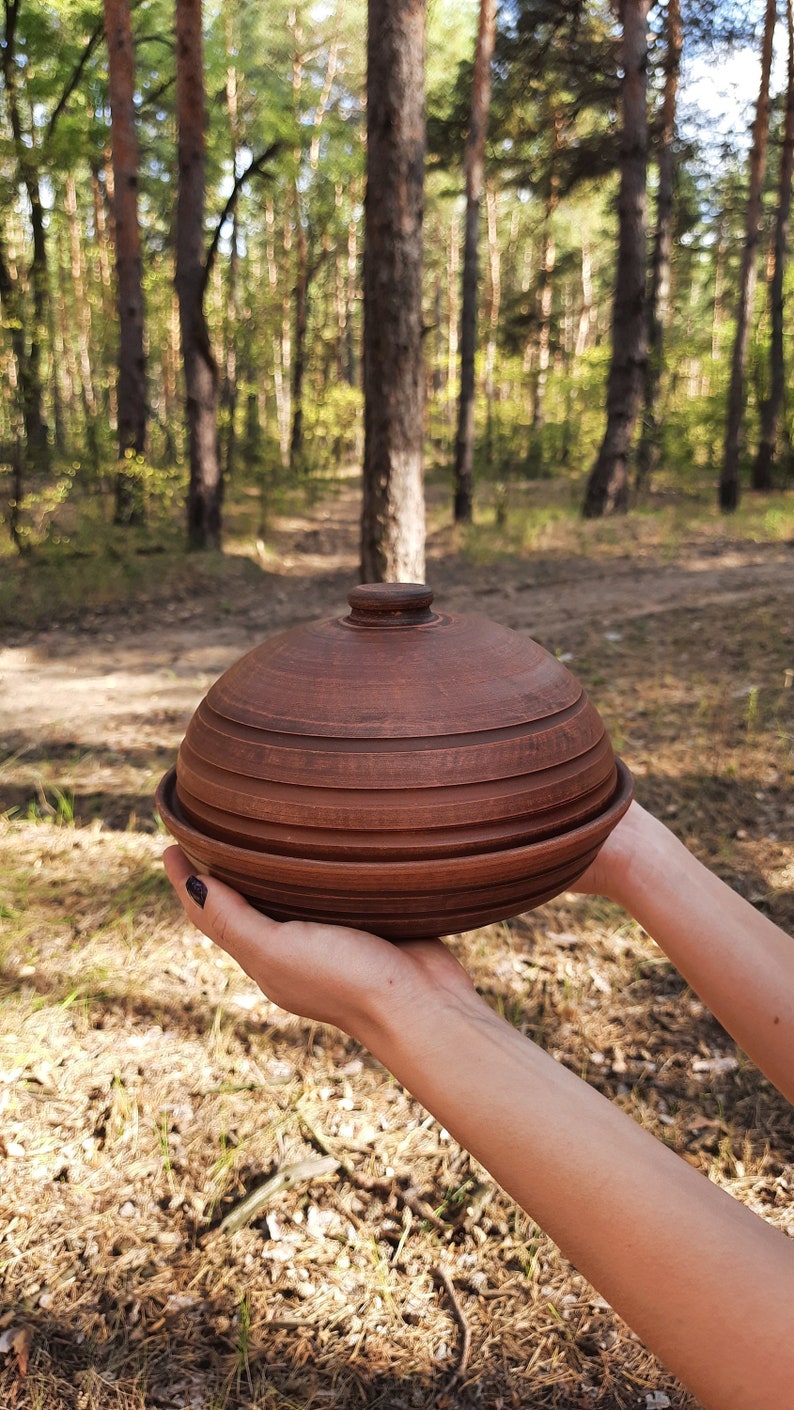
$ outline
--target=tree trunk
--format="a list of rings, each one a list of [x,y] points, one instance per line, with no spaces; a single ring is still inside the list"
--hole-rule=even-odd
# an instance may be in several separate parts
[[[497,336],[501,303],[501,255],[498,238],[498,192],[492,184],[485,189],[489,288],[487,315],[487,338],[485,354],[484,387],[487,412],[486,417],[486,462],[490,473],[494,468],[494,413]]]
[[[289,295],[281,295],[281,327],[273,335],[273,380],[277,428],[281,465],[286,470],[289,464],[289,451],[291,436],[291,377],[292,355],[291,308]],[[278,298],[280,270],[290,268],[292,246],[291,199],[285,203],[282,244],[282,259],[277,261],[275,241],[275,207],[269,198],[265,203],[266,253],[270,290],[274,298]]]
[[[38,175],[28,137],[23,131],[17,86],[18,74],[16,39],[20,0],[5,0],[5,30],[0,50],[0,60],[16,160],[18,180],[25,188],[30,208],[33,253],[28,272],[28,280],[32,291],[33,315],[30,339],[17,345],[17,358],[23,352],[24,371],[20,383],[23,399],[22,407],[27,447],[26,459],[32,467],[46,474],[50,467],[50,450],[45,416],[41,369],[42,352],[49,333],[49,294],[45,223]]]
[[[725,267],[728,251],[727,212],[723,209],[718,223],[714,267],[714,278],[713,307],[711,331],[711,360],[715,363],[720,360],[721,331],[725,321],[724,304]]]
[[[238,365],[237,349],[240,320],[239,300],[240,234],[237,207],[233,213],[225,308],[223,362],[223,383],[220,402],[226,414],[226,431],[223,461],[223,474],[228,483],[235,469],[237,446]],[[235,60],[237,37],[234,30],[234,14],[232,5],[227,5],[224,12],[224,24],[226,55],[226,71],[225,92],[230,132],[230,152],[233,176],[237,178],[240,161],[240,151],[243,144],[239,118],[239,78]]]
[[[50,269],[50,260],[48,255],[47,291],[45,309],[47,319],[46,340],[46,347],[49,353],[49,382],[52,416],[53,445],[59,455],[66,455],[68,439],[61,383],[61,360],[58,347],[58,317],[59,311],[56,307],[56,297],[53,297],[52,276]],[[62,271],[58,269],[59,278]]]
[[[543,427],[545,418],[545,398],[550,360],[551,336],[551,319],[553,299],[553,280],[556,264],[556,247],[554,233],[554,218],[559,201],[558,155],[562,144],[560,115],[555,112],[551,121],[553,133],[553,145],[550,160],[543,226],[539,285],[537,305],[538,335],[537,368],[533,404],[532,429],[537,432]]]
[[[334,354],[335,377],[338,383],[349,382],[347,355],[349,344],[348,313],[346,291],[346,274],[342,251],[338,249],[335,254],[334,267],[334,303],[335,325]]]
[[[623,6],[622,79],[622,125],[620,155],[619,229],[617,267],[612,324],[612,354],[607,386],[607,425],[599,454],[588,478],[583,511],[586,518],[628,509],[628,464],[631,442],[640,404],[647,351],[646,284],[646,187],[648,136],[647,97],[647,19],[650,0],[626,0]]]
[[[107,197],[101,166],[95,158],[91,160],[91,182],[94,229],[92,277],[98,284],[98,318],[94,326],[95,334],[102,330],[97,340],[98,346],[94,348],[95,372],[98,358],[100,375],[96,385],[98,404],[98,414],[107,419],[109,425],[117,426],[117,414],[115,410],[115,386],[105,374],[108,364],[108,330],[115,328],[116,304],[111,267],[112,256],[107,209]]]
[[[574,356],[575,364],[580,359],[592,344],[592,337],[595,318],[592,273],[592,258],[590,249],[586,236],[582,241],[580,259],[582,296],[578,320]]]
[[[237,450],[237,413],[239,389],[238,382],[238,340],[240,329],[240,306],[239,285],[240,263],[240,233],[238,216],[236,210],[232,220],[232,226],[225,307],[223,386],[220,401],[226,413],[226,434],[223,461],[223,474],[226,481],[231,480],[236,466]]]
[[[92,162],[91,171],[92,206],[94,218],[96,253],[99,276],[102,287],[102,311],[109,313],[111,282],[110,262],[108,254],[108,234],[104,192],[98,163]]]
[[[87,277],[78,215],[77,192],[73,175],[69,174],[66,179],[64,193],[64,209],[68,225],[73,322],[77,345],[78,376],[86,439],[94,470],[99,464],[99,446],[97,434],[98,406],[93,377],[91,350],[92,320]]]
[[[59,387],[63,388],[71,423],[75,422],[77,402],[82,401],[80,371],[73,332],[78,322],[77,315],[74,282],[71,269],[67,274],[69,261],[66,251],[66,238],[69,233],[60,223],[55,232],[55,259],[50,261],[54,279],[53,298],[52,302],[57,312],[57,321],[51,332],[50,355],[57,369]],[[68,182],[62,198],[63,209],[68,218]],[[87,436],[87,425],[81,428],[81,440]]]
[[[739,465],[741,450],[746,368],[750,321],[757,278],[757,257],[762,209],[762,190],[765,171],[768,139],[770,101],[769,90],[777,9],[776,0],[767,0],[762,47],[760,88],[753,129],[750,163],[750,179],[745,221],[745,241],[743,250],[729,392],[723,464],[719,488],[719,506],[723,512],[735,511],[739,501]]]
[[[361,533],[361,573],[366,581],[423,581],[425,523],[423,469],[422,241],[425,145],[424,79],[426,0],[369,0],[367,48],[367,151],[366,228],[364,258],[364,354],[365,436]]]
[[[460,243],[458,221],[454,213],[449,222],[446,267],[447,342],[446,392],[445,405],[445,421],[450,438],[456,424],[457,407],[454,392],[458,363],[459,341],[459,283]]]
[[[167,309],[166,333],[162,355],[161,372],[162,379],[161,394],[161,427],[163,435],[163,456],[166,461],[176,461],[180,456],[180,447],[177,432],[179,425],[179,374],[181,362],[181,341],[178,296],[173,288]]]
[[[292,421],[289,450],[289,469],[292,474],[300,467],[303,451],[303,389],[306,355],[306,336],[308,324],[308,295],[310,278],[308,237],[301,218],[300,201],[296,194],[297,227],[296,232],[296,262],[295,283],[293,291],[294,311],[294,343],[291,388]]]
[[[677,95],[683,39],[680,0],[669,0],[665,11],[666,46],[658,155],[658,186],[655,235],[651,269],[648,314],[648,355],[644,383],[644,413],[637,455],[637,487],[646,486],[657,467],[660,455],[659,398],[663,366],[663,340],[669,316],[675,161],[674,144]]]
[[[204,236],[206,104],[204,83],[201,0],[177,0],[176,17],[178,149],[179,179],[177,205],[176,276],[185,382],[190,471],[187,512],[189,548],[200,550],[220,548],[222,489],[217,424],[219,370],[212,352],[204,310],[206,271]]]
[[[129,0],[104,0],[105,31],[108,53],[114,200],[114,228],[119,328],[118,371],[118,442],[119,466],[116,478],[115,523],[132,524],[144,522],[145,508],[141,480],[124,465],[132,458],[144,455],[146,439],[146,359],[144,345],[144,309],[141,244],[138,214],[139,158],[135,111],[135,57]]]
[[[50,466],[50,455],[47,425],[43,409],[42,355],[48,340],[51,326],[50,313],[49,280],[44,216],[38,177],[31,161],[27,157],[20,163],[30,203],[33,240],[33,256],[28,272],[33,295],[33,324],[31,333],[29,354],[31,374],[30,383],[32,398],[31,408],[33,461],[42,472],[47,473]]]
[[[354,325],[355,309],[359,294],[358,222],[352,215],[348,224],[347,264],[346,380],[351,387],[357,387],[359,378],[359,368],[357,364],[357,341],[354,335]]]
[[[472,89],[470,119],[465,151],[466,205],[461,306],[460,385],[454,473],[455,490],[454,515],[456,522],[471,522],[473,507],[473,473],[475,362],[477,335],[478,256],[480,209],[483,185],[484,156],[491,88],[491,69],[495,31],[496,0],[481,0]]]
[[[0,231],[0,308],[9,331],[16,372],[16,389],[20,421],[15,430],[15,441],[11,449],[12,469],[12,488],[9,505],[9,528],[11,539],[20,553],[25,552],[28,546],[21,531],[21,518],[25,489],[26,451],[28,445],[26,411],[30,403],[30,389],[27,383],[30,371],[25,340],[18,282],[11,273]]]
[[[310,261],[309,219],[301,189],[301,171],[304,165],[304,150],[301,145],[294,152],[297,174],[294,193],[296,220],[296,264],[293,294],[295,319],[291,387],[292,415],[288,459],[290,472],[300,470],[304,443],[303,431],[304,427],[303,390],[307,357],[306,337],[308,328],[309,292],[311,282],[325,255],[314,262]],[[316,172],[319,163],[321,133],[338,66],[340,35],[339,31],[344,5],[338,0],[335,13],[334,30],[328,52],[325,78],[311,122],[313,130],[309,150],[309,168]],[[299,131],[307,124],[307,116],[302,109],[301,97],[306,56],[303,49],[304,37],[299,15],[293,10],[290,22],[294,40],[292,88],[295,118]]]
[[[791,0],[787,0],[788,59],[787,64],[787,92],[774,239],[774,260],[770,291],[771,333],[770,360],[770,392],[761,407],[761,432],[759,448],[752,469],[752,489],[759,491],[770,491],[773,486],[773,473],[777,450],[778,429],[785,396],[784,313],[784,280],[788,248],[789,223],[794,167],[794,6]]]

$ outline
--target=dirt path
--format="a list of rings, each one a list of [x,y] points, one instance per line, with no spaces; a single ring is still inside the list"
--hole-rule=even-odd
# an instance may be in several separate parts
[[[280,521],[270,553],[263,558],[261,582],[235,587],[234,608],[207,595],[200,600],[95,617],[67,630],[54,629],[0,650],[0,743],[16,749],[52,743],[124,751],[134,748],[173,749],[197,703],[215,677],[265,636],[300,622],[346,610],[346,594],[356,581],[358,500],[353,486],[304,516]],[[476,567],[456,553],[446,530],[429,542],[427,577],[440,604],[452,611],[480,611],[516,629],[528,632],[550,649],[564,652],[587,627],[616,632],[627,620],[687,607],[695,611],[719,604],[778,599],[794,590],[794,552],[791,544],[722,543],[703,540],[684,547],[672,563],[648,555],[589,558],[544,553]]]

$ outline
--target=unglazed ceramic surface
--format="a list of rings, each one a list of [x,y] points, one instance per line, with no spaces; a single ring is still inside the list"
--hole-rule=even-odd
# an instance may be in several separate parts
[[[527,910],[569,887],[589,864],[633,796],[630,774],[614,756],[602,722],[576,678],[532,639],[481,618],[433,612],[431,590],[421,584],[374,584],[353,589],[348,617],[319,621],[272,638],[248,653],[214,684],[188,726],[176,765],[158,786],[157,802],[163,821],[197,868],[226,881],[275,918],[312,918],[370,929],[394,939],[451,934]]]

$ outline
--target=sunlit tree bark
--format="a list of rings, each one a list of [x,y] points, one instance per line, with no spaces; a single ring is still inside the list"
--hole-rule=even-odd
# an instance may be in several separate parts
[[[217,423],[219,370],[211,347],[204,309],[204,297],[207,268],[204,247],[206,104],[203,65],[201,0],[176,0],[178,159],[176,285],[179,301],[181,338],[185,381],[190,470],[187,513],[189,546],[194,549],[211,549],[220,547],[222,491]]]
[[[297,174],[294,193],[296,221],[295,244],[295,274],[293,292],[294,322],[294,336],[290,394],[292,415],[289,446],[289,467],[293,472],[300,469],[304,450],[304,387],[308,357],[307,334],[309,323],[309,302],[312,283],[328,253],[328,248],[315,249],[305,197],[302,192],[302,172],[305,165],[305,151],[301,145],[294,153]],[[325,77],[311,120],[312,135],[308,153],[310,171],[315,172],[319,166],[321,133],[339,62],[339,26],[344,8],[343,0],[337,0],[332,37],[328,50]],[[295,45],[292,86],[297,131],[303,130],[302,98],[303,76],[306,59],[303,34],[298,11],[292,10],[290,23]]]
[[[129,0],[104,0],[104,16],[107,47],[114,189],[114,224],[119,332],[117,400],[119,468],[116,479],[116,523],[141,523],[144,517],[144,504],[140,481],[125,464],[130,456],[143,455],[146,442],[147,409],[144,319],[143,272],[138,210],[139,176],[139,156],[135,108],[135,56]]]
[[[534,384],[532,428],[536,433],[543,427],[545,418],[545,399],[550,361],[552,312],[556,258],[556,245],[554,229],[554,219],[559,203],[559,156],[561,145],[562,117],[554,110],[549,117],[552,139],[550,158],[546,178],[537,303],[537,365]]]
[[[425,35],[425,0],[370,0],[368,11],[367,70],[367,174],[364,267],[364,354],[365,438],[361,540],[361,577],[368,581],[423,581],[425,524],[423,480],[424,384],[422,345],[422,245],[425,142],[424,81]]]
[[[295,279],[292,293],[294,313],[294,336],[291,384],[291,400],[292,416],[289,452],[289,468],[294,472],[299,468],[303,453],[303,433],[304,417],[303,394],[306,363],[306,341],[308,322],[308,304],[310,277],[309,258],[309,241],[305,226],[301,218],[300,201],[297,197],[298,221],[296,231]]]
[[[789,223],[794,167],[794,6],[791,0],[786,1],[788,45],[786,105],[778,187],[778,200],[775,225],[773,270],[769,296],[771,319],[770,370],[770,388],[768,397],[761,404],[761,434],[759,447],[752,469],[752,489],[760,491],[772,490],[780,419],[784,404],[786,378],[784,347],[784,280],[788,250]]]
[[[17,57],[20,0],[4,0],[4,33],[0,49],[0,67],[16,165],[16,181],[25,191],[29,207],[33,251],[27,274],[32,296],[32,319],[26,319],[21,287],[14,292],[18,305],[18,316],[23,318],[23,337],[16,341],[15,351],[20,367],[20,387],[26,444],[26,460],[31,467],[46,473],[50,465],[50,451],[44,405],[42,365],[50,330],[50,299],[45,220],[40,181],[31,140],[23,126]]]
[[[496,392],[497,343],[502,292],[501,253],[498,230],[498,214],[499,196],[495,185],[486,185],[485,193],[488,267],[488,300],[485,312],[485,322],[487,329],[484,364],[484,389],[486,404],[486,459],[489,472],[494,468],[494,407]]]
[[[465,149],[466,206],[461,301],[460,387],[454,473],[455,481],[454,515],[456,522],[468,522],[472,519],[475,379],[475,360],[477,337],[477,321],[480,211],[483,187],[485,145],[491,92],[491,69],[495,34],[496,0],[481,0],[472,87],[469,127]]]
[[[601,448],[588,480],[583,508],[585,517],[594,517],[628,508],[628,467],[631,442],[640,406],[647,350],[646,285],[646,184],[648,141],[647,80],[649,0],[624,0],[622,51],[622,126],[620,152],[619,228],[617,265],[612,324],[612,354],[607,387],[607,424]]]
[[[240,321],[240,285],[241,245],[238,215],[236,210],[232,223],[224,318],[223,355],[223,380],[220,395],[220,404],[226,414],[223,472],[227,481],[231,479],[235,466],[237,450],[237,423],[239,359],[237,349],[238,330]],[[229,124],[231,166],[235,177],[238,173],[243,142],[240,123],[239,100],[239,74],[235,55],[238,42],[234,27],[235,9],[228,3],[223,13],[226,60],[225,93]]]
[[[751,314],[756,286],[758,245],[760,237],[763,186],[767,154],[770,102],[770,80],[777,9],[776,0],[767,0],[762,44],[760,85],[753,130],[750,160],[750,177],[745,219],[745,236],[738,294],[738,301],[731,370],[723,462],[719,490],[719,506],[725,513],[735,510],[740,502],[739,465],[741,454],[747,355]]]
[[[648,355],[644,383],[644,401],[641,434],[637,450],[637,485],[647,485],[658,464],[660,451],[659,400],[664,361],[664,335],[669,316],[675,170],[675,151],[674,146],[677,98],[683,40],[680,0],[669,0],[664,12],[665,38],[664,81],[658,138],[658,185],[655,230],[648,303]]]
[[[25,337],[21,293],[17,280],[12,276],[0,231],[0,311],[8,328],[15,365],[16,396],[14,400],[19,416],[19,424],[13,427],[14,437],[10,452],[12,467],[12,482],[8,508],[8,522],[11,539],[18,550],[24,553],[26,546],[21,530],[21,518],[25,489],[26,454],[28,440],[25,433],[27,411],[33,401],[26,379],[31,375]]]

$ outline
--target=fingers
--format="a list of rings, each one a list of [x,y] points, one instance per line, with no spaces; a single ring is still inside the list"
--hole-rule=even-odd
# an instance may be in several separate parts
[[[247,901],[231,888],[205,874],[196,876],[190,863],[179,847],[173,846],[167,849],[163,857],[164,867],[189,919],[212,940],[231,955],[250,973],[252,964],[267,942],[276,938],[281,926],[252,908]]]
[[[184,888],[185,883],[192,870],[187,858],[178,846],[172,845],[165,850],[162,859],[164,868],[169,879],[181,898],[181,892],[180,888]]]
[[[412,993],[416,977],[426,962],[430,974],[449,983],[452,970],[464,974],[454,959],[439,942],[418,942],[406,951],[364,931],[300,921],[280,923],[260,913],[232,889],[207,874],[196,876],[194,867],[178,847],[169,847],[164,854],[164,867],[189,920],[237,962],[269,999],[289,1012],[333,1024],[348,1032],[356,1032],[368,1013],[376,1014],[387,992],[393,1005],[399,993]]]

